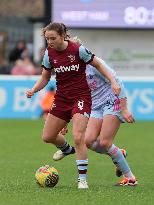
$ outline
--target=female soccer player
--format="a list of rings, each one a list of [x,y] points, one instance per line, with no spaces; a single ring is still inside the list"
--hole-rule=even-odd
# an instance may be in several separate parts
[[[74,153],[74,149],[66,142],[63,136],[59,133],[66,125],[72,117],[73,127],[73,135],[75,143],[76,151],[76,161],[78,169],[79,177],[78,188],[88,188],[88,185],[86,181],[86,175],[88,162],[87,157],[86,150],[86,146],[84,142],[85,132],[90,114],[91,110],[91,93],[87,82],[85,70],[86,70],[86,64],[90,64],[93,66],[110,81],[112,89],[114,94],[119,95],[121,89],[119,85],[114,77],[99,61],[95,56],[83,46],[69,40],[69,36],[65,25],[61,23],[51,23],[43,29],[43,34],[47,41],[48,46],[45,52],[42,65],[43,69],[41,79],[38,80],[32,89],[28,90],[26,93],[29,98],[33,96],[37,92],[45,87],[49,81],[51,76],[51,71],[53,68],[56,74],[57,88],[54,102],[49,114],[48,114],[43,131],[43,137],[42,137],[45,142],[54,144],[59,148],[66,154]]]
[[[120,126],[121,122],[133,123],[134,119],[132,115],[129,111],[127,107],[127,100],[123,84],[121,80],[117,77],[115,72],[102,60],[98,59],[113,75],[117,81],[121,88],[121,92],[120,92],[119,96],[115,95],[112,91],[110,82],[98,71],[91,65],[87,65],[86,73],[89,86],[91,90],[92,100],[92,111],[88,123],[85,136],[85,142],[88,148],[96,152],[101,153],[105,153],[109,155],[117,168],[116,175],[120,177],[123,173],[124,178],[115,185],[120,186],[130,185],[132,186],[137,185],[137,181],[135,177],[131,171],[127,162],[125,158],[126,154],[125,150],[121,150],[113,144],[114,138]]]

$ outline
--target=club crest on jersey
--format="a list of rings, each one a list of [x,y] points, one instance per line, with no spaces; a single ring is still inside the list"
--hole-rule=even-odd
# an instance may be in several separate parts
[[[70,62],[74,62],[75,60],[75,56],[71,55],[68,56],[68,57],[70,60]]]

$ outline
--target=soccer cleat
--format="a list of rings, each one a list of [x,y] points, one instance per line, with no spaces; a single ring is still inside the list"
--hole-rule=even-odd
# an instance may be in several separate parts
[[[63,159],[65,157],[64,153],[60,150],[59,150],[55,152],[53,156],[53,160],[56,161]]]
[[[122,176],[122,171],[118,168],[116,166],[116,176],[118,177]],[[126,158],[127,157],[127,153],[125,149],[121,149],[121,151],[124,157]]]
[[[78,189],[88,189],[89,188],[86,180],[79,180],[78,183]]]
[[[58,151],[54,153],[53,158],[54,161],[58,161],[62,159],[66,156],[72,154],[76,153],[75,152],[75,148],[73,146],[72,149],[70,153],[65,153],[60,150],[58,150]]]
[[[115,186],[136,186],[138,183],[137,179],[133,179],[123,178],[122,180],[115,184]]]

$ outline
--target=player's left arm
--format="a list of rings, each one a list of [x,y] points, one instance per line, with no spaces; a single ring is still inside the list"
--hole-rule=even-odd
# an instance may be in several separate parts
[[[89,63],[94,67],[103,75],[111,82],[111,86],[113,91],[115,95],[119,95],[121,90],[121,88],[119,84],[117,82],[115,78],[111,72],[104,66],[106,65],[104,65],[94,56],[93,60]]]
[[[127,98],[121,98],[120,101],[121,113],[126,122],[131,123],[135,122],[135,120],[131,112],[128,110],[127,105]]]
[[[117,83],[115,78],[109,70],[108,72],[108,69],[96,58],[94,54],[93,54],[87,49],[82,45],[79,48],[79,55],[82,60],[87,64],[89,64],[96,68],[99,72],[103,75],[111,82],[111,86],[113,91],[115,95],[119,95],[121,90],[121,88],[118,83]]]

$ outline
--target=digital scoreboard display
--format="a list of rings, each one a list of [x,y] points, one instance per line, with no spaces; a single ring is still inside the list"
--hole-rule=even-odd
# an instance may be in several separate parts
[[[116,28],[149,29],[154,29],[154,0],[52,0],[51,7],[51,21],[62,22],[71,28]]]

